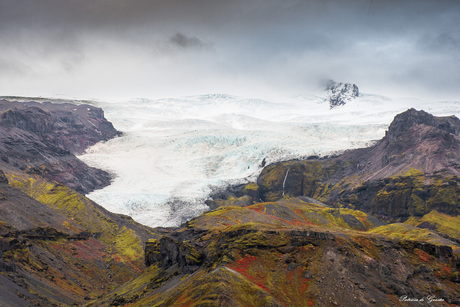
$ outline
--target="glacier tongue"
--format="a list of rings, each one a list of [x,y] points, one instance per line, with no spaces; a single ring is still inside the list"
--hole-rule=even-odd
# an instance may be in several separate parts
[[[458,109],[458,103],[454,102],[435,105],[423,101],[408,99],[391,99],[379,96],[361,95],[354,100],[353,104],[330,110],[325,98],[313,96],[273,102],[256,99],[247,99],[226,95],[205,95],[191,97],[151,100],[142,99],[120,102],[93,102],[103,108],[106,116],[124,135],[104,143],[96,144],[80,157],[86,163],[112,172],[116,176],[112,184],[104,189],[92,192],[89,197],[111,211],[130,215],[139,222],[151,226],[175,226],[198,215],[208,208],[203,202],[214,189],[255,179],[261,169],[261,164],[264,159],[269,163],[282,160],[299,158],[311,155],[323,155],[350,148],[362,147],[383,136],[386,128],[396,114],[410,107],[423,108],[436,114]]]

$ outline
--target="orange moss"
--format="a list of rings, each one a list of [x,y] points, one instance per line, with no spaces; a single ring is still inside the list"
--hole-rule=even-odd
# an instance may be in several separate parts
[[[444,276],[449,276],[453,273],[452,272],[451,268],[444,263],[441,263],[441,274]]]
[[[265,207],[266,206],[262,203],[258,204],[256,204],[249,207],[248,208],[252,210],[260,213],[265,213],[261,211],[264,211]]]
[[[431,256],[422,250],[418,249],[415,252],[418,256],[421,261],[427,262],[431,260]]]

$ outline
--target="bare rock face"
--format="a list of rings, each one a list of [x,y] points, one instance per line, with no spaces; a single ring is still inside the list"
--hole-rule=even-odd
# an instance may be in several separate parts
[[[1,123],[3,127],[10,128],[17,128],[26,131],[32,132],[41,135],[47,134],[52,132],[53,128],[53,120],[50,114],[41,109],[37,107],[29,107],[23,110],[15,108],[16,109],[10,109],[1,114]]]
[[[444,131],[450,134],[459,135],[460,133],[460,120],[454,116],[446,117],[436,117],[422,110],[418,111],[412,108],[396,116],[391,124],[387,133],[387,136],[391,141],[396,139],[404,134],[412,127],[418,125],[423,125],[433,127],[440,130]]]
[[[346,83],[337,83],[331,80],[327,83],[326,90],[329,96],[327,99],[330,105],[330,109],[340,106],[344,105],[359,96],[359,91],[358,87],[354,84]]]
[[[20,102],[0,100],[0,160],[31,174],[37,174],[50,180],[60,182],[77,191],[85,194],[95,189],[104,187],[110,183],[110,176],[107,172],[90,167],[76,158],[74,154],[81,154],[89,147],[100,141],[105,141],[117,136],[119,132],[105,118],[102,110],[93,106],[83,104],[77,105],[67,103],[61,104],[30,102]]]

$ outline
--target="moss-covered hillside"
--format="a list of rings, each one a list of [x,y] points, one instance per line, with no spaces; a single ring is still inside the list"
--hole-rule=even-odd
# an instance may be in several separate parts
[[[85,197],[59,183],[51,183],[38,176],[33,176],[19,172],[6,173],[9,184],[2,187],[3,197],[0,201],[0,209],[3,213],[0,237],[2,244],[1,262],[11,269],[0,269],[13,281],[31,293],[29,300],[37,304],[79,304],[97,297],[113,288],[126,282],[138,275],[144,268],[144,243],[152,234],[152,230],[135,222],[129,217],[110,213]]]
[[[164,232],[161,237],[147,242],[146,251],[146,261],[149,268],[138,277],[89,305],[92,306],[332,306],[348,306],[352,300],[356,306],[368,306],[374,304],[381,306],[406,306],[398,299],[404,295],[421,298],[432,295],[451,303],[459,303],[458,288],[459,253],[455,250],[458,246],[456,242],[440,237],[435,231],[426,230],[414,236],[409,232],[416,228],[407,224],[386,224],[360,211],[330,208],[303,201],[298,198],[286,198],[275,202],[259,203],[247,207],[227,206],[206,213],[188,223],[185,227]]]

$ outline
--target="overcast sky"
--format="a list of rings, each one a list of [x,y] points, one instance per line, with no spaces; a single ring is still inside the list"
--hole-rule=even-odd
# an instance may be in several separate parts
[[[316,89],[327,79],[356,83],[363,92],[387,95],[399,94],[420,97],[460,98],[460,0],[415,0],[411,1],[381,0],[220,0],[0,0],[0,95],[54,96],[58,95],[89,98],[167,97],[194,94],[219,93],[258,96],[306,94]]]

